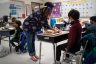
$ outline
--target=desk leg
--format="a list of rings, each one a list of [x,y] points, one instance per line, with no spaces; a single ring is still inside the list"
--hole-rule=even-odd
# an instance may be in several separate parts
[[[1,44],[1,35],[0,37],[0,46]]]
[[[41,52],[42,42],[40,40],[40,46],[39,57],[40,57],[39,64],[41,64]]]
[[[53,47],[54,53],[54,64],[56,64],[56,50],[57,44],[53,43]]]
[[[10,35],[9,38],[9,42],[10,52],[12,52],[12,47],[10,41]]]

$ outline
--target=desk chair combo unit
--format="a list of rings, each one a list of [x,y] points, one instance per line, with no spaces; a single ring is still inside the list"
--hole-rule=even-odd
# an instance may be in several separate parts
[[[37,37],[40,42],[40,49],[39,53],[41,54],[39,54],[41,59],[40,60],[39,59],[39,64],[41,64],[41,60],[42,59],[41,57],[42,47],[41,49],[43,41],[53,44],[54,56],[54,63],[56,64],[56,51],[57,43],[61,41],[66,40],[68,37],[68,33],[70,32],[66,31],[65,32],[65,33],[54,35],[50,35],[38,34]]]
[[[65,51],[63,54],[63,55],[62,59],[61,64],[65,64],[63,63],[65,62],[69,64],[75,64],[73,63],[78,64],[82,64],[83,60],[83,56],[88,43],[88,41],[86,41],[85,44],[84,49],[81,48],[80,51],[76,52],[75,54],[68,52]],[[69,54],[69,59],[66,60],[66,54]]]

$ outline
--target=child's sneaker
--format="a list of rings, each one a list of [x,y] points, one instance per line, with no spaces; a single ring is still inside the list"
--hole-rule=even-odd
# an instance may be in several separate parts
[[[71,59],[70,61],[70,58],[65,58],[63,61],[67,63],[70,63]]]

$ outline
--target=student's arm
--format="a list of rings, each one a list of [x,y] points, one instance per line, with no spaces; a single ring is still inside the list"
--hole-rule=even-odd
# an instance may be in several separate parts
[[[17,27],[14,37],[15,39],[19,39],[20,37],[20,35],[22,31],[22,29],[18,28]]]

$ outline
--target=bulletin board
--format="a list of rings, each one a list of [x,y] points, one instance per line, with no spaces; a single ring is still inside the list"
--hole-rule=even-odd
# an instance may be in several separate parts
[[[10,15],[13,16],[18,17],[22,17],[22,15],[26,13],[26,7],[24,2],[22,1],[10,1],[10,6],[9,7],[10,11]]]
[[[61,5],[61,11],[62,17],[68,17],[68,13],[71,9],[75,9],[79,11],[80,12],[80,16],[83,17],[89,17],[95,15],[96,15],[96,6],[95,8],[96,4],[96,0],[63,0],[62,4]]]
[[[53,2],[54,6],[52,14],[52,17],[58,18],[56,17],[61,17],[61,12],[60,8],[61,6],[61,2],[56,2],[58,3],[54,3]]]

